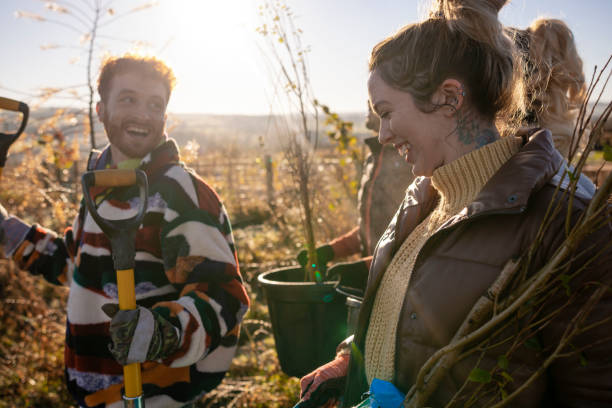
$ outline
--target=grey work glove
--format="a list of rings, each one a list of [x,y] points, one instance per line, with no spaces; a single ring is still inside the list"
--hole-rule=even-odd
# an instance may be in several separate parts
[[[162,316],[156,312],[140,306],[136,309],[130,310],[120,310],[117,304],[108,304],[102,306],[103,312],[112,318],[109,329],[112,342],[108,349],[119,364],[124,365],[138,362],[153,361],[166,358],[175,352],[179,347],[179,336],[178,329]]]

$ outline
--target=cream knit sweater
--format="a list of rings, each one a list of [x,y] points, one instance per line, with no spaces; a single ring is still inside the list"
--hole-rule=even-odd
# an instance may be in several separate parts
[[[394,380],[396,333],[400,313],[416,257],[427,240],[446,220],[460,211],[474,199],[487,182],[508,159],[520,149],[522,139],[513,137],[506,137],[473,151],[446,165],[435,170],[432,177],[432,184],[439,193],[441,198],[435,210],[411,232],[402,244],[385,271],[375,299],[366,336],[365,351],[365,364],[367,380],[370,384],[374,378],[390,381]]]

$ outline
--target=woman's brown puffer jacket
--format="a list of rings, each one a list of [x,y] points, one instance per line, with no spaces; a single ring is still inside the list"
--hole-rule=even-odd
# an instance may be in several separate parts
[[[447,222],[429,238],[418,255],[404,300],[397,331],[395,386],[406,393],[416,379],[419,369],[436,350],[448,344],[478,298],[484,294],[509,260],[519,258],[531,244],[553,197],[564,160],[554,148],[550,132],[541,129],[525,142],[523,146],[488,182],[474,201]],[[582,352],[557,361],[510,405],[524,407],[595,407],[612,406],[612,318],[605,323],[584,333],[572,342],[574,347],[597,343]],[[594,254],[608,246],[588,267],[569,283],[571,293],[581,293],[576,300],[561,311],[555,319],[536,335],[542,350],[522,346],[509,357],[509,372],[515,380],[505,388],[510,393],[513,386],[520,385],[544,360],[551,345],[556,345],[567,324],[596,287],[592,282],[610,284],[612,277],[612,230],[609,223],[586,238],[577,253],[586,250],[570,267],[575,270]],[[375,296],[385,270],[403,241],[434,207],[437,197],[428,179],[420,177],[409,187],[404,202],[379,242],[375,252],[355,339],[356,349],[363,351],[367,327]],[[476,363],[479,352],[452,367],[428,403],[432,407],[443,406],[461,386]],[[565,236],[565,218],[568,202],[563,198],[563,208],[548,229],[544,239],[530,266],[532,272],[537,271],[562,243]],[[343,406],[356,403],[367,388],[363,367],[353,352]],[[579,189],[571,207],[573,222],[584,211],[593,192],[585,182],[586,190]],[[612,291],[600,301],[588,320],[593,322],[612,315]],[[559,290],[548,302],[542,313],[558,310],[567,300],[566,290]],[[486,354],[479,367],[492,368],[505,351],[504,346]]]

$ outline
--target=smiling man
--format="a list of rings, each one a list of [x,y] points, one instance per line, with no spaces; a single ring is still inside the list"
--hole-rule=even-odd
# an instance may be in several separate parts
[[[30,225],[9,214],[0,205],[0,235],[3,239],[5,254],[13,258],[21,268],[43,276],[52,283],[69,285],[65,358],[67,387],[79,405],[85,407],[121,407],[123,365],[141,361],[143,389],[147,408],[186,406],[217,386],[227,371],[236,349],[240,323],[249,303],[239,270],[229,219],[217,194],[200,178],[181,163],[177,144],[165,134],[166,108],[175,80],[173,72],[158,59],[128,55],[103,62],[98,84],[101,100],[96,106],[110,143],[103,151],[91,155],[88,169],[139,168],[147,174],[149,185],[148,208],[136,236],[135,275],[137,310],[119,311],[117,305],[117,288],[110,243],[82,205],[72,227],[67,229],[62,237],[38,225]],[[128,188],[100,190],[94,195],[100,214],[109,219],[125,219],[133,215],[139,205],[138,192]]]
[[[171,71],[159,61],[154,60],[126,58],[108,60],[103,66],[98,83],[98,89],[101,99],[96,108],[99,117],[104,125],[110,144],[113,160],[118,163],[127,159],[140,159],[152,151],[165,139],[164,132],[166,117],[166,108],[174,82],[174,78]]]

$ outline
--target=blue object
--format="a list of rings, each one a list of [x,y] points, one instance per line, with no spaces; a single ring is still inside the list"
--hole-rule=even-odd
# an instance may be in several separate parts
[[[375,378],[370,385],[369,408],[399,408],[402,406],[405,396],[402,392],[397,389],[391,382],[389,382]]]

